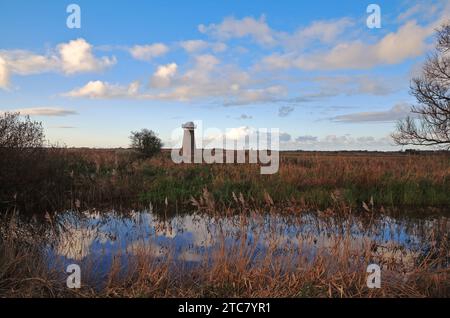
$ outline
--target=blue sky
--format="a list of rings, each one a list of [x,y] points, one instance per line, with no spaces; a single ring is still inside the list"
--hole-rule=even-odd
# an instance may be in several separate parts
[[[190,120],[202,120],[203,126],[244,132],[249,128],[279,128],[283,134],[281,145],[282,149],[329,150],[343,149],[396,150],[389,136],[395,127],[395,121],[408,115],[409,105],[414,102],[408,91],[410,78],[418,73],[426,55],[432,49],[434,29],[450,15],[450,1],[276,1],[41,1],[0,1],[0,111],[17,110],[43,122],[48,140],[71,146],[104,147],[127,147],[130,131],[146,128],[156,131],[167,146],[171,146],[171,133],[184,122]],[[72,2],[81,7],[81,29],[71,29],[66,26],[66,8]],[[366,8],[372,2],[381,7],[381,28],[368,29]]]

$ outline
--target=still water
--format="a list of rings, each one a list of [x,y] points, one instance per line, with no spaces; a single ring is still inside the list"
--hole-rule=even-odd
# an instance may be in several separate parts
[[[113,211],[100,213],[95,211],[75,212],[68,211],[54,216],[53,221],[57,231],[52,231],[45,249],[51,259],[62,259],[65,263],[97,260],[100,271],[106,271],[114,257],[126,258],[138,253],[144,253],[157,258],[164,258],[170,256],[173,261],[191,264],[202,261],[216,249],[244,244],[253,247],[255,258],[270,247],[279,253],[295,252],[312,257],[317,250],[331,248],[340,240],[346,239],[350,241],[353,249],[363,248],[369,243],[384,253],[396,253],[406,262],[408,258],[427,251],[447,241],[450,225],[449,218],[443,216],[428,218],[407,218],[399,219],[388,216],[382,216],[375,219],[367,216],[339,218],[319,215],[315,213],[304,213],[297,215],[265,214],[254,214],[212,217],[204,214],[182,214],[169,217],[149,211],[132,211],[126,214]]]
[[[163,213],[146,210],[123,213],[115,211],[104,212],[92,211],[77,212],[67,211],[57,214],[45,221],[50,229],[44,230],[45,239],[42,244],[42,248],[46,255],[50,266],[63,266],[74,263],[84,266],[94,266],[96,274],[100,276],[107,273],[115,259],[120,258],[123,268],[135,256],[144,254],[156,260],[164,260],[189,266],[207,262],[218,249],[238,247],[249,247],[255,261],[269,250],[275,255],[300,255],[306,259],[313,259],[318,251],[325,252],[345,241],[350,250],[364,249],[369,246],[379,256],[388,256],[401,262],[406,266],[414,267],[420,256],[437,247],[448,246],[448,235],[450,227],[450,219],[446,216],[441,216],[414,218],[397,218],[385,215],[375,216],[355,216],[337,217],[320,215],[316,213],[286,214],[266,213],[225,216],[210,216],[198,213],[180,214],[169,217]],[[444,266],[448,265],[448,254]]]

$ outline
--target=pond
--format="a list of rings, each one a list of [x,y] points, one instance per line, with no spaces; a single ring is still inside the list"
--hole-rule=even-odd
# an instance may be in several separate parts
[[[413,268],[421,256],[448,243],[448,236],[450,225],[449,218],[445,216],[421,217],[422,218],[363,215],[331,216],[313,212],[296,214],[276,213],[247,213],[239,215],[218,215],[212,216],[201,213],[191,213],[177,214],[170,216],[150,210],[122,212],[88,210],[90,211],[65,211],[40,221],[29,219],[25,225],[17,226],[20,231],[19,238],[33,240],[38,224],[43,238],[41,246],[51,267],[59,267],[74,263],[84,267],[90,266],[98,279],[107,274],[115,260],[120,259],[121,268],[125,269],[133,257],[143,254],[157,261],[168,261],[188,267],[210,262],[218,251],[244,250],[253,264],[270,252],[272,258],[300,256],[307,261],[312,261],[319,252],[323,254],[332,249],[345,248],[358,254],[370,248],[373,259],[389,257],[407,267]],[[448,266],[448,252],[442,266]]]

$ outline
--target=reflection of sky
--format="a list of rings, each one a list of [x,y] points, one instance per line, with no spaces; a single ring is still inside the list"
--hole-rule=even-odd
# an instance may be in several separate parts
[[[348,237],[350,244],[346,247],[354,251],[365,248],[374,240],[384,253],[399,258],[404,254],[409,257],[418,253],[434,242],[428,235],[437,222],[445,222],[447,228],[449,223],[444,217],[440,220],[426,220],[410,222],[387,217],[378,218],[370,224],[365,224],[366,220],[359,218],[336,219],[331,217],[320,218],[313,214],[303,214],[299,216],[291,216],[270,214],[264,215],[253,214],[247,217],[235,216],[221,218],[195,214],[187,215],[179,215],[166,220],[149,211],[133,212],[127,214],[86,212],[82,214],[68,211],[57,216],[58,231],[49,249],[50,259],[60,258],[64,263],[96,264],[100,271],[107,271],[111,265],[114,257],[121,257],[122,263],[125,267],[131,256],[143,255],[155,258],[164,258],[170,255],[178,262],[193,264],[203,261],[207,255],[220,247],[223,241],[228,249],[243,243],[247,246],[256,246],[253,258],[269,250],[276,254],[291,253],[299,253],[308,258],[313,257],[317,249],[329,249],[343,243],[337,238]]]

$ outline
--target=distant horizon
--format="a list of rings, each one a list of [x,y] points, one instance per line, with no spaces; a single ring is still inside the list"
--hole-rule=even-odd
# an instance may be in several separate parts
[[[406,148],[402,150],[356,150],[358,149],[350,150],[315,150],[293,149],[287,149],[279,150],[280,153],[287,152],[324,152],[324,153],[328,152],[332,153],[333,152],[360,152],[365,153],[369,152],[376,153],[397,153],[416,152],[420,152],[424,153],[428,152],[433,153],[448,153],[448,150],[440,149],[434,149],[428,148],[424,149],[414,148]],[[87,147],[83,146],[79,147],[62,147],[58,147],[56,148],[77,149],[100,150],[119,150],[117,149],[126,150],[134,150],[130,147]],[[211,150],[211,149],[231,151],[233,149],[213,148],[202,148],[201,151],[206,149]],[[163,151],[170,151],[173,149],[180,149],[178,148],[168,148],[163,146],[161,149]],[[245,149],[246,152],[250,149]],[[233,150],[236,151],[241,151],[239,150]]]

